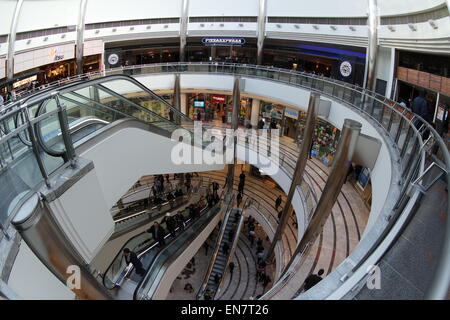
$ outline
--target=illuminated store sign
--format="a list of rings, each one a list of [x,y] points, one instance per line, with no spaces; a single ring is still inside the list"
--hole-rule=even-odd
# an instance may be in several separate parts
[[[202,41],[203,45],[210,46],[208,45],[225,46],[244,45],[246,42],[245,38],[231,37],[206,37],[202,39]]]
[[[289,108],[285,108],[285,116],[290,118],[297,119],[298,119],[298,112],[299,111],[295,110]]]

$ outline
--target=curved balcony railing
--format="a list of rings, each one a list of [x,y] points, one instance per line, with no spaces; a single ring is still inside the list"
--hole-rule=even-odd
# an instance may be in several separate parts
[[[62,87],[79,85],[80,80],[101,78],[108,75],[123,74],[136,76],[145,74],[178,73],[220,74],[265,79],[313,91],[342,103],[359,112],[382,130],[392,147],[391,152],[398,154],[400,160],[396,165],[400,168],[399,193],[390,209],[389,221],[382,234],[378,236],[364,256],[359,258],[355,266],[348,273],[348,277],[355,281],[361,281],[366,273],[362,268],[369,258],[375,260],[375,254],[380,260],[384,251],[377,250],[388,241],[396,241],[393,232],[400,233],[397,223],[402,223],[411,215],[413,203],[419,206],[418,195],[427,196],[425,192],[430,186],[428,179],[433,182],[442,175],[449,180],[450,158],[446,145],[436,130],[423,119],[390,99],[368,90],[346,83],[305,73],[268,67],[260,66],[219,63],[171,63],[163,64],[133,66],[92,73],[67,79],[66,82],[73,83]],[[65,112],[60,106],[46,109],[46,112],[35,117],[30,117],[31,113],[22,111],[36,109],[39,103],[52,97],[57,87],[59,92],[60,81],[42,89],[25,95],[17,101],[6,106],[6,115],[0,116],[0,128],[8,124],[11,129],[3,131],[0,141],[1,167],[5,167],[4,163],[21,155],[17,147],[19,141],[34,151],[35,158],[34,168],[42,167],[41,154],[36,150],[35,133],[33,129],[39,122]],[[446,298],[450,275],[450,218],[447,219],[445,240],[442,247],[438,266],[433,278],[433,282],[426,295],[427,298]],[[57,151],[61,151],[61,146],[71,147],[60,136],[58,141],[54,141]],[[277,282],[269,292],[279,290],[281,285],[292,272],[288,271],[283,279]],[[336,293],[343,283],[329,283]],[[431,168],[438,169],[439,173],[430,179]],[[14,186],[18,193],[28,189],[24,186]],[[343,297],[345,293],[343,292],[333,297]],[[60,162],[52,165],[56,167],[62,166]],[[155,118],[160,118],[159,114],[151,114]],[[69,163],[66,158],[62,163]],[[290,266],[295,269],[295,263]],[[297,260],[302,260],[300,255]],[[15,178],[10,175],[9,179]]]

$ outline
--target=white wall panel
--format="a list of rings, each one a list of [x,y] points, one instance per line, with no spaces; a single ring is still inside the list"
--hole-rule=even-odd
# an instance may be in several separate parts
[[[267,7],[267,16],[294,17],[363,17],[367,15],[367,0],[341,0],[337,1],[323,0],[317,0],[313,1],[305,0],[298,0],[294,1],[290,0],[268,0]]]
[[[64,285],[37,257],[31,250],[24,241],[21,241],[18,254],[14,262],[8,282],[8,286],[22,298],[29,300],[72,300],[75,298],[75,294]]]
[[[380,16],[402,15],[407,14],[413,12],[418,12],[425,11],[443,4],[447,2],[444,0],[378,0],[378,5],[380,12]]]
[[[0,79],[4,78],[5,76],[6,78],[6,58],[0,58]]]
[[[17,32],[21,32],[44,29],[66,26],[77,25],[80,0],[24,0],[20,14]]]
[[[254,16],[254,17],[258,16],[259,8],[259,0],[236,0],[220,1],[208,2],[204,0],[189,0],[189,16],[193,17],[202,16]]]
[[[0,35],[2,35],[9,34],[16,4],[18,2],[15,0],[2,0],[4,1],[0,1]]]
[[[20,53],[15,55],[14,60],[14,69],[15,73],[17,73],[36,67],[53,63],[57,61],[61,61],[75,58],[75,44],[66,44],[64,45],[53,46],[49,47]]]
[[[101,191],[101,181],[98,180],[96,169],[94,169],[78,181],[58,198],[49,204],[55,218],[70,241],[87,263],[91,262],[95,256],[113,233],[115,225],[109,210],[111,206],[108,206]]]
[[[146,19],[158,18],[179,17],[181,13],[181,0],[147,1],[149,0],[129,0],[125,1],[121,0],[90,0],[87,4],[85,22],[87,24],[100,22],[129,20]]]

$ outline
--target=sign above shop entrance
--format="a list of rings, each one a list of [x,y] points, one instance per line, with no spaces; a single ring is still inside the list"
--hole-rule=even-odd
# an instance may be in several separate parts
[[[226,99],[224,95],[212,95],[211,100],[214,103],[226,103]]]
[[[203,45],[210,46],[236,46],[234,45],[240,46],[245,44],[246,42],[245,38],[235,37],[204,37],[202,40]]]

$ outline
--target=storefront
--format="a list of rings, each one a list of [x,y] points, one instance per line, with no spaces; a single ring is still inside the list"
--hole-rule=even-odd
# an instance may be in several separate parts
[[[250,39],[239,37],[206,37],[202,38],[194,37],[188,39],[186,50],[187,50],[187,60],[191,62],[205,62],[212,61],[233,63],[256,64],[256,58],[257,52],[255,39]]]

